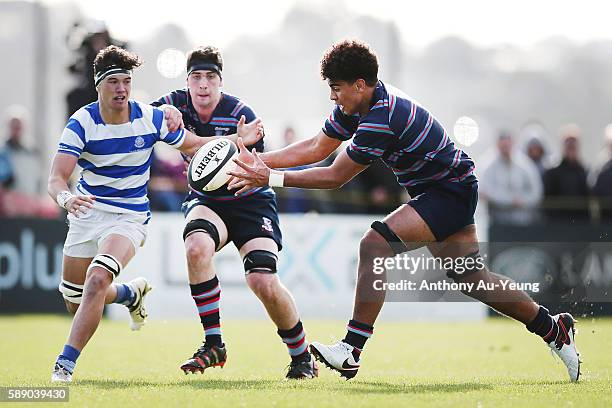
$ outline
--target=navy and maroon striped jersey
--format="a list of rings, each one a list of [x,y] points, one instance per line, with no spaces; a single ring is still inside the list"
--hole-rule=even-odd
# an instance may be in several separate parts
[[[386,165],[392,169],[401,185],[405,187],[411,196],[421,193],[429,186],[442,182],[473,183],[476,179],[474,175],[474,163],[467,154],[456,148],[443,127],[426,109],[407,97],[396,95],[397,91],[389,91],[380,80],[376,86],[369,113],[363,117],[343,113],[337,105],[323,126],[323,132],[330,137],[345,141],[353,138],[347,149],[348,156],[357,163],[367,165],[378,159],[382,159]]]
[[[226,93],[221,93],[222,96],[213,113],[210,120],[206,122],[201,121],[193,105],[188,89],[179,89],[164,95],[152,103],[153,106],[160,106],[164,104],[174,105],[182,114],[183,121],[186,128],[193,133],[200,136],[223,136],[236,133],[238,121],[243,114],[246,119],[246,123],[250,123],[257,118],[251,107],[236,97]],[[203,196],[223,196],[229,199],[238,198],[224,186],[217,190],[209,192],[198,192],[197,194]],[[255,149],[259,152],[263,152],[264,148],[264,141],[263,138],[253,145],[247,146],[249,150]],[[258,192],[271,190],[268,188],[250,190],[246,195],[251,195]]]

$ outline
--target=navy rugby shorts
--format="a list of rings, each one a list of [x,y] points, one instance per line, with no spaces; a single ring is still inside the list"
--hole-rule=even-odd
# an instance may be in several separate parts
[[[232,196],[226,197],[198,196],[191,192],[183,204],[182,209],[185,216],[196,206],[203,205],[209,208],[217,214],[225,224],[228,230],[228,242],[232,241],[239,250],[244,244],[252,239],[263,237],[272,239],[277,243],[279,252],[282,248],[282,236],[279,223],[278,212],[274,191],[263,191],[237,198]]]
[[[427,187],[422,191],[415,195],[407,204],[414,208],[427,224],[434,235],[437,241],[442,241],[460,230],[466,226],[474,224],[474,215],[478,200],[478,184],[476,180],[468,184],[448,182],[443,182]]]

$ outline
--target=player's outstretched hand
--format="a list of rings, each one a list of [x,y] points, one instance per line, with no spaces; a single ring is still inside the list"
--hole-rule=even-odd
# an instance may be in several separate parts
[[[263,123],[261,119],[257,118],[250,123],[246,124],[246,118],[243,114],[239,120],[237,127],[237,132],[238,138],[242,138],[245,144],[245,145],[249,146],[254,144],[264,137],[264,132]]]
[[[93,206],[96,197],[89,195],[77,195],[67,200],[65,207],[68,212],[72,214],[77,218],[81,215],[86,214]]]
[[[166,104],[159,107],[163,110],[169,132],[174,132],[184,127],[181,113],[175,106]]]
[[[268,185],[270,173],[270,168],[264,163],[254,148],[250,154],[245,147],[244,141],[240,137],[238,140],[239,156],[233,159],[237,166],[234,170],[228,171],[228,174],[234,177],[228,182],[228,189],[239,189],[234,195],[239,195],[253,188],[260,187]]]

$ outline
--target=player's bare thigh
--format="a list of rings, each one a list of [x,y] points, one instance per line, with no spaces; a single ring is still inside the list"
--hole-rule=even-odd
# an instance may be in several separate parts
[[[188,214],[185,221],[187,223],[196,219],[203,219],[212,223],[218,230],[220,243],[219,248],[223,247],[227,243],[228,237],[228,231],[226,226],[222,219],[211,209],[203,205],[198,205],[191,210]],[[193,234],[188,236],[185,242],[186,244],[191,243],[197,243],[199,239],[207,239],[198,235],[202,234]]]
[[[116,258],[121,264],[124,269],[134,256],[136,252],[134,245],[129,238],[119,234],[110,234],[101,242],[97,254],[109,254]]]
[[[108,234],[101,242],[98,248],[97,255],[105,254],[114,257],[121,265],[119,272],[126,266],[136,253],[136,249],[131,239],[125,236],[118,234]],[[112,272],[104,268],[98,267],[92,267],[87,273],[84,297],[88,289],[89,282],[91,282],[104,283],[104,286],[98,286],[94,283],[92,283],[93,287],[91,290],[97,290],[97,288],[104,288],[105,294],[104,300],[106,304],[108,293],[108,286],[112,284],[115,276]],[[112,298],[116,297],[116,293],[113,292],[111,296]]]
[[[406,245],[411,250],[419,248],[431,242],[435,242],[435,237],[427,224],[414,208],[409,205],[404,204],[390,214],[383,220],[388,226]]]
[[[246,242],[239,250],[241,258],[243,258],[250,252],[256,250],[263,250],[271,252],[277,255],[278,251],[278,245],[273,239],[265,237],[257,237],[259,238],[254,238]]]
[[[479,251],[479,247],[475,223],[464,227],[462,229],[448,237],[442,242],[438,242],[427,245],[429,250],[435,257],[446,258],[448,257],[453,258],[462,257]]]

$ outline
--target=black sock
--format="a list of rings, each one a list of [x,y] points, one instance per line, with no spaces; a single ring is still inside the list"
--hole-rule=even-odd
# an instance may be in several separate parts
[[[361,351],[362,351],[368,338],[373,334],[373,326],[353,320],[350,320],[347,326],[347,333],[343,341],[344,342],[354,347],[352,354],[356,361],[359,360]]]
[[[534,333],[543,338],[545,342],[549,343],[555,339],[558,333],[558,328],[548,310],[544,307],[540,306],[538,313],[534,320],[526,325],[526,327],[530,332]]]

